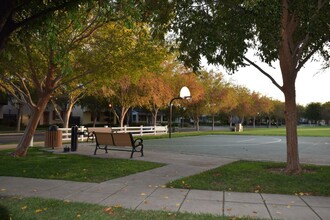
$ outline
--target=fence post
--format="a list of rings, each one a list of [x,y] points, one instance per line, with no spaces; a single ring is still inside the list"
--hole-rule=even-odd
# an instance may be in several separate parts
[[[124,125],[124,133],[127,133],[127,127],[128,126]]]
[[[143,136],[143,125],[140,125],[140,136]]]
[[[168,132],[168,124],[167,126],[166,124],[165,129],[166,135]]]
[[[30,145],[28,146],[33,147],[33,145],[34,139],[33,141],[34,137],[33,135],[30,142]]]
[[[79,128],[81,133],[80,134],[80,139],[83,143],[84,139],[84,135],[83,134],[84,130],[84,126],[80,126],[80,128]]]

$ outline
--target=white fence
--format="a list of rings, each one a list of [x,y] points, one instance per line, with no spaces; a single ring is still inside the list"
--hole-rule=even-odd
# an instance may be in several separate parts
[[[112,131],[112,132],[121,133],[131,133],[135,136],[152,135],[167,134],[168,132],[168,127],[166,126],[144,126],[140,125],[142,126],[132,127],[126,127],[128,126],[120,127],[111,127]],[[60,128],[58,129],[62,131],[62,139],[63,141],[67,141],[71,140],[71,128]],[[78,133],[79,133],[78,137],[78,141],[82,141],[87,140],[87,136],[85,135],[87,131],[87,128],[83,126],[79,126],[81,127],[78,127]]]

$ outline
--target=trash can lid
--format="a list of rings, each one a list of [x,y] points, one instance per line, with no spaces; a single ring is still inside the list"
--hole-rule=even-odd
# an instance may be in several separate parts
[[[52,125],[49,127],[49,131],[57,131],[58,130],[58,126],[56,125]]]

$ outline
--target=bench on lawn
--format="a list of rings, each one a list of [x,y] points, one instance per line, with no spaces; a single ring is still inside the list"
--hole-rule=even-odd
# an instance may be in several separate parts
[[[112,131],[112,129],[108,127],[88,127],[87,130],[87,143],[89,139],[91,139],[93,143],[95,137],[94,132],[98,132],[111,133]]]
[[[106,154],[108,150],[127,151],[131,152],[131,154],[130,158],[134,158],[133,157],[134,152],[139,152],[141,153],[141,157],[144,156],[143,151],[143,141],[140,137],[134,140],[132,134],[130,133],[116,133],[102,132],[94,131],[95,138],[96,142],[96,146],[95,148],[94,155],[96,155],[97,150],[100,149],[105,150]]]

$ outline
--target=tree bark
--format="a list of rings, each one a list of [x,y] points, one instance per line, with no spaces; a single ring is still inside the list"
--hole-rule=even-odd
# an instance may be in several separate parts
[[[301,172],[301,167],[299,161],[298,143],[297,132],[297,113],[296,98],[295,83],[297,75],[296,64],[297,66],[297,60],[295,60],[293,52],[294,51],[293,36],[297,23],[294,15],[290,14],[289,9],[289,0],[282,0],[282,7],[281,30],[280,29],[281,40],[279,50],[279,60],[282,76],[283,82],[282,91],[285,97],[285,112],[286,128],[287,150],[287,162],[286,173],[297,173]]]
[[[288,88],[284,91],[285,99],[285,112],[286,128],[287,150],[287,163],[286,172],[291,173],[297,173],[301,172],[301,168],[299,160],[298,144],[297,131],[297,111],[294,86],[290,87],[292,88]]]
[[[156,126],[157,124],[157,117],[159,109],[160,108],[154,108],[154,111],[152,111],[152,122],[153,126]]]

